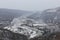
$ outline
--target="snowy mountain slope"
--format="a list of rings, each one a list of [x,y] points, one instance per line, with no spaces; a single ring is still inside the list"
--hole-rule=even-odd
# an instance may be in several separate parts
[[[37,23],[35,20],[27,18],[23,18],[22,16],[22,18],[20,17],[16,18],[10,23],[12,24],[6,27],[3,28],[11,31],[12,31],[12,32],[20,34],[25,35],[29,38],[27,39],[31,39],[37,37],[46,35],[47,36],[50,32],[50,34],[54,32],[56,32],[60,29],[59,28],[58,26],[50,26],[44,23],[40,24],[40,22],[39,24],[37,20]],[[27,21],[28,20],[30,21]],[[32,26],[31,27],[31,25],[32,25]]]
[[[23,19],[19,20],[19,18],[15,18],[12,22],[10,26],[8,27],[4,27],[4,29],[7,29],[15,33],[22,34],[28,36],[29,40],[31,38],[42,36],[42,32],[44,31],[41,31],[35,28],[28,26],[25,25],[21,26],[21,25],[25,23],[22,23],[28,19]]]

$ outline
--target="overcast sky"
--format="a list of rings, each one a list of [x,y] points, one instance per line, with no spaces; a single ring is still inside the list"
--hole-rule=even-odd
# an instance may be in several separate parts
[[[60,0],[0,0],[0,8],[4,8],[15,9],[25,10],[34,11],[40,11],[51,8],[59,7],[60,5]]]

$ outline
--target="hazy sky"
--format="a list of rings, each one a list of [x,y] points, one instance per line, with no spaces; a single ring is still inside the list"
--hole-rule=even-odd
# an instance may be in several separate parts
[[[46,9],[51,8],[59,7],[60,5],[60,0],[0,0],[0,8],[4,8],[15,9],[25,10],[29,10],[32,11],[30,10],[37,11],[41,11]]]

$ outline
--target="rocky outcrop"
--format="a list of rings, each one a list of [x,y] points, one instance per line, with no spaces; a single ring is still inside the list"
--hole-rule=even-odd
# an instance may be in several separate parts
[[[11,31],[4,29],[0,29],[0,40],[28,40],[27,37],[21,34],[11,32]]]

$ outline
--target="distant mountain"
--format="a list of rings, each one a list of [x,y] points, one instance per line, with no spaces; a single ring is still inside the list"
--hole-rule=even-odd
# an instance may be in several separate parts
[[[13,19],[17,17],[26,16],[32,14],[32,12],[30,11],[19,10],[11,9],[6,9],[0,8],[0,28],[3,24],[3,26],[9,25],[7,24],[11,24],[10,23]]]
[[[44,22],[47,23],[56,23],[56,24],[60,23],[60,7],[51,9],[44,10],[41,14],[41,20],[42,18]]]
[[[60,7],[56,7],[58,8],[47,9],[42,12],[36,12],[33,14],[27,17],[28,18],[32,19],[37,20],[37,21],[41,20],[45,23],[51,23],[56,24],[60,24]],[[41,22],[42,21],[40,21],[40,22]]]
[[[8,9],[0,9],[0,18],[1,16],[4,17],[11,17],[9,16],[14,17],[16,17],[26,14],[26,15],[31,13],[33,12],[28,11],[20,10]]]

